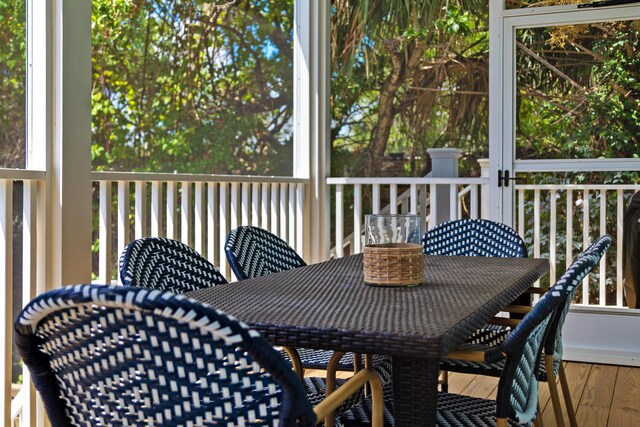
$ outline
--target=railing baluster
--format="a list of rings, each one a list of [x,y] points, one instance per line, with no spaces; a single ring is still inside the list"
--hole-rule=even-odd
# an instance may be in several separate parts
[[[589,201],[590,195],[589,190],[585,188],[583,191],[583,241],[582,250],[586,249],[589,243],[590,216],[589,215]],[[586,275],[582,282],[582,294],[583,304],[588,305],[589,303],[589,288],[590,276]]]
[[[398,193],[397,184],[390,184],[390,213],[393,214],[398,214],[398,208],[397,203]]]
[[[236,229],[240,225],[239,223],[241,216],[241,214],[239,205],[240,201],[240,183],[234,181],[231,185],[231,192],[230,211],[229,215],[230,223],[231,230]]]
[[[429,227],[433,227],[437,225],[436,214],[438,207],[438,203],[436,195],[436,184],[429,184],[429,190],[430,210],[430,214]]]
[[[191,245],[191,223],[192,209],[191,186],[191,182],[183,181],[181,184],[181,210],[180,233],[181,242],[187,245]]]
[[[475,185],[472,185],[470,191],[470,206],[471,212],[470,217],[476,220],[479,216],[480,209],[479,200],[479,186]]]
[[[623,296],[624,286],[623,273],[624,275],[623,266],[623,244],[624,204],[623,190],[617,190],[616,211],[616,229],[615,231],[616,243],[616,304],[619,308],[623,306]]]
[[[284,240],[288,241],[287,233],[288,229],[287,224],[287,212],[288,214],[287,203],[288,193],[286,184],[280,184],[280,205],[279,212],[280,216],[279,237]]]
[[[549,198],[550,202],[550,225],[549,248],[550,270],[550,283],[556,283],[556,264],[555,260],[557,259],[556,249],[557,233],[557,201],[556,199],[557,193],[556,189],[551,189]]]
[[[266,183],[261,183],[262,190],[262,194],[260,202],[261,208],[261,228],[265,229],[265,230],[269,229],[269,211],[270,213],[269,204],[270,185]]]
[[[260,227],[260,190],[261,184],[257,182],[253,182],[251,188],[252,191],[251,196],[251,225],[255,227]]]
[[[217,206],[218,206],[217,197],[217,183],[213,182],[209,182],[207,185],[207,204],[206,202],[207,210],[207,251],[206,258],[213,264],[217,264],[218,257],[218,252],[216,242],[218,241],[219,231],[217,224],[218,211]]]
[[[304,199],[305,201],[305,186],[302,184],[296,184],[296,213],[295,217],[296,227],[296,239],[295,250],[303,257],[306,252],[304,243],[310,241],[305,234],[305,220],[304,216],[305,206]]]
[[[354,202],[353,223],[353,254],[360,253],[362,250],[362,241],[361,237],[362,233],[362,220],[363,216],[362,203],[362,187],[359,183],[354,186],[354,197],[353,204]]]
[[[177,227],[178,222],[177,213],[178,212],[177,205],[177,182],[171,181],[167,182],[166,207],[166,237],[172,239],[176,239]]]
[[[449,200],[450,218],[451,220],[460,218],[459,213],[462,211],[458,209],[458,205],[459,201],[458,197],[457,184],[449,184]]]
[[[296,186],[293,184],[287,184],[288,192],[288,242],[293,249],[297,246],[295,244],[296,240]]]
[[[241,225],[250,225],[250,220],[251,208],[250,203],[251,187],[251,183],[246,182],[241,184],[241,204],[242,202],[241,211]]]
[[[339,184],[336,187],[336,196],[335,207],[336,225],[335,230],[336,236],[335,247],[336,257],[338,258],[343,257],[343,252],[344,230],[343,226],[344,222],[343,193],[343,185]]]
[[[525,226],[526,222],[525,215],[525,190],[521,188],[518,192],[518,222],[517,220],[518,233],[523,239],[525,235]]]
[[[162,215],[163,203],[162,186],[162,182],[158,181],[152,181],[151,186],[151,236],[156,237],[161,236],[162,224],[163,220]]]
[[[123,253],[124,247],[128,244],[130,239],[129,232],[130,225],[129,220],[129,205],[130,185],[128,181],[118,181],[118,199],[117,203],[118,215],[118,220],[117,251],[118,257]],[[119,269],[117,271],[117,279],[120,280]]]
[[[229,205],[229,183],[220,183],[219,190],[219,247],[218,251],[219,255],[219,259],[218,266],[228,280],[231,274],[229,269],[224,250],[224,246],[226,241],[226,235],[230,232],[229,213],[230,210]]]
[[[111,284],[111,247],[112,205],[111,197],[112,193],[111,189],[112,181],[102,181],[99,185],[100,196],[99,223],[99,260],[98,279],[101,284]]]
[[[599,296],[600,300],[599,303],[602,307],[606,305],[606,276],[607,272],[606,265],[606,252],[600,260],[599,271]],[[606,213],[607,197],[606,192],[603,188],[600,192],[600,235],[606,234],[606,221],[607,211]]]
[[[146,181],[135,181],[135,239],[139,239],[147,235],[147,214],[146,212],[147,208]]]
[[[205,230],[204,231],[205,218],[204,195],[203,191],[204,189],[204,184],[201,180],[194,183],[194,222],[193,226],[194,230],[194,249],[201,254],[204,255],[204,246],[203,246]]]
[[[271,215],[270,213],[271,222],[269,231],[275,235],[279,235],[278,231],[279,219],[279,211],[278,213],[279,205],[279,184],[275,183],[270,184],[271,190],[270,207]]]
[[[566,198],[566,212],[567,210],[566,219],[566,256],[565,269],[568,269],[572,262],[573,258],[573,190],[569,189],[568,188]]]
[[[410,209],[409,213],[413,215],[417,215],[418,213],[418,189],[417,184],[411,184],[410,187]]]
[[[372,189],[372,213],[374,214],[378,214],[380,210],[380,184],[373,184]]]
[[[534,191],[534,257],[539,259],[540,255],[541,235],[541,229],[540,231],[541,223],[540,216],[541,198],[541,194],[539,188]]]

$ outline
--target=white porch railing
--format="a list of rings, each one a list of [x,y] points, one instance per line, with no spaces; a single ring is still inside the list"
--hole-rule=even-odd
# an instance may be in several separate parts
[[[224,240],[229,230],[241,224],[250,224],[265,228],[281,237],[300,252],[303,245],[303,221],[307,181],[293,178],[94,172],[94,207],[99,222],[95,230],[97,252],[95,258],[96,282],[110,282],[117,279],[117,260],[125,244],[138,237],[154,235],[171,237],[189,244],[218,266],[231,279],[223,249]],[[548,257],[551,261],[549,280],[553,281],[566,264],[591,240],[605,232],[614,236],[614,245],[603,261],[598,274],[593,274],[583,287],[580,302],[588,306],[624,307],[622,277],[622,218],[628,199],[640,186],[617,185],[517,185],[517,229],[525,239],[533,256]],[[38,281],[39,267],[46,264],[44,237],[37,232],[47,223],[43,200],[46,185],[44,172],[0,170],[0,257],[1,291],[6,304],[0,304],[5,335],[2,359],[4,425],[31,425],[35,413],[35,399],[31,389],[27,394],[23,388],[12,402],[11,378],[14,367],[12,351],[12,323],[16,314],[12,307],[13,293],[22,292],[19,299],[24,304],[42,291],[42,281]],[[426,229],[433,222],[430,218],[438,207],[437,191],[447,193],[450,218],[481,217],[484,178],[328,178],[327,182],[333,195],[336,255],[341,256],[362,250],[361,234],[364,214],[384,211],[387,206],[390,213],[412,213],[422,215]],[[21,269],[22,288],[14,282],[14,265]],[[14,241],[23,242],[21,251],[14,247]],[[29,380],[25,369],[22,381]]]
[[[640,185],[516,185],[517,197],[517,222],[516,227],[520,235],[524,237],[532,256],[550,258],[550,268],[549,281],[553,283],[574,257],[600,235],[607,233],[613,237],[613,245],[600,263],[599,271],[584,280],[577,302],[589,306],[625,307],[623,296],[623,216],[630,197],[640,189]]]
[[[460,218],[481,218],[481,186],[488,184],[488,178],[441,178],[419,177],[417,178],[328,178],[327,183],[332,189],[334,195],[335,217],[335,229],[334,236],[335,256],[339,257],[350,254],[361,252],[364,218],[364,214],[386,212],[393,214],[416,214],[422,217],[423,230],[427,230],[430,224],[436,223],[435,214],[439,211],[438,200],[442,199],[435,196],[437,192],[444,193],[447,197],[449,219]],[[344,207],[348,207],[348,214]]]
[[[599,235],[607,233],[614,237],[614,245],[603,259],[598,272],[585,279],[577,302],[587,306],[626,307],[623,296],[622,258],[622,228],[624,211],[632,194],[640,189],[640,185],[517,185],[516,218],[516,228],[527,244],[530,256],[550,258],[550,273],[542,284],[546,286],[556,281],[559,273],[563,271],[578,253],[584,249]],[[362,243],[364,214],[387,211],[391,213],[408,213],[422,215],[425,231],[435,223],[431,218],[437,209],[436,198],[432,196],[439,187],[450,194],[449,204],[450,219],[482,217],[482,186],[489,183],[487,178],[330,178],[326,181],[333,188],[335,212],[334,244],[336,257],[362,252]]]
[[[224,244],[228,232],[240,225],[251,225],[267,229],[289,243],[296,251],[303,252],[303,221],[306,180],[286,177],[265,177],[209,175],[99,172],[93,172],[94,192],[99,199],[94,204],[99,216],[98,255],[97,283],[109,283],[118,278],[117,261],[125,245],[134,239],[146,236],[166,237],[178,240],[192,247],[220,269],[228,279],[232,279],[224,251]]]
[[[21,425],[30,426],[35,416],[35,393],[33,388],[24,388],[18,383],[29,383],[30,379],[28,370],[17,366],[17,353],[13,351],[13,322],[17,313],[14,309],[15,303],[20,302],[22,306],[43,291],[43,281],[37,277],[43,273],[43,245],[38,243],[43,237],[37,233],[43,229],[45,221],[44,210],[39,208],[43,203],[45,180],[45,173],[38,171],[0,169],[0,291],[3,302],[0,306],[0,329],[3,333],[2,350],[0,356],[2,395],[2,405],[0,405],[0,422],[7,426]],[[17,373],[22,376],[16,381]]]

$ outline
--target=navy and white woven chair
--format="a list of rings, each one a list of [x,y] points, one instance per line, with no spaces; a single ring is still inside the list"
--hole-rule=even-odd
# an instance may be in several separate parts
[[[233,426],[248,425],[313,426],[354,391],[368,382],[377,401],[381,403],[381,383],[375,371],[364,370],[348,381],[354,387],[341,387],[332,397],[313,408],[300,381],[286,361],[255,331],[223,312],[181,295],[136,287],[92,285],[78,285],[50,291],[36,298],[23,309],[15,323],[15,341],[20,354],[43,401],[52,426],[181,426],[212,425]],[[381,426],[380,408],[376,423]]]
[[[538,380],[548,383],[557,426],[563,426],[564,422],[556,380],[559,377],[568,416],[572,427],[577,427],[577,423],[562,362],[562,329],[569,307],[578,288],[579,283],[599,262],[611,245],[611,236],[603,235],[596,240],[593,244],[577,257],[573,264],[569,267],[569,271],[574,272],[573,283],[568,283],[568,272],[559,280],[558,285],[564,281],[569,290],[567,297],[552,319],[544,346],[544,357],[541,361]],[[461,347],[459,352],[453,352],[441,361],[441,368],[450,372],[459,372],[497,377],[501,375],[506,362],[496,351],[502,343],[501,341],[496,344],[492,345],[469,342]],[[480,361],[474,358],[479,357]]]
[[[224,277],[217,268],[188,245],[168,238],[148,237],[135,240],[125,247],[119,261],[120,276],[122,284],[152,289],[171,291],[179,294],[200,289],[228,283]]]
[[[251,226],[240,226],[229,233],[226,240],[225,247],[226,256],[232,270],[239,280],[243,280],[262,276],[301,267],[307,265],[304,261],[285,241],[266,230]],[[327,369],[333,352],[329,351],[301,348],[297,349],[303,368],[312,369]],[[337,364],[337,370],[353,370],[353,357],[350,353]]]
[[[438,404],[437,425],[467,427],[531,425],[539,411],[538,404],[538,381],[543,347],[548,343],[549,331],[555,327],[555,320],[571,298],[583,278],[598,263],[599,255],[594,252],[584,252],[568,269],[556,283],[523,318],[498,346],[480,350],[474,346],[463,346],[452,355],[480,363],[500,363],[498,391],[496,401],[442,392],[438,396]],[[356,417],[359,426],[366,420],[369,408],[367,401],[340,417],[346,426],[350,425],[350,420]]]
[[[231,268],[239,281],[288,270],[306,265],[303,259],[282,239],[266,230],[251,226],[241,226],[228,233],[225,245],[225,252]]]
[[[504,224],[485,219],[462,219],[449,221],[436,225],[422,236],[423,253],[433,255],[502,257],[527,258],[527,249],[523,240],[514,229]],[[470,341],[483,345],[495,345],[501,342],[509,332],[513,323],[503,320],[504,324],[489,324],[475,332]],[[506,309],[511,319],[521,319],[531,305],[531,293],[525,293],[513,301],[512,305]],[[447,371],[442,371],[441,382],[443,391],[447,391],[448,385]]]
[[[424,254],[441,255],[475,256],[498,257],[527,257],[527,249],[522,239],[514,229],[504,224],[485,219],[462,219],[444,222],[433,227],[422,237],[423,250]]]

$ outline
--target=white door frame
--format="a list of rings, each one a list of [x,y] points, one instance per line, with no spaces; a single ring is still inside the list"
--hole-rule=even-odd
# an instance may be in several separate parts
[[[490,28],[489,135],[490,171],[489,218],[513,225],[515,198],[514,185],[498,186],[498,172],[509,170],[512,177],[518,172],[601,171],[640,170],[640,159],[515,160],[515,89],[515,35],[517,29],[560,25],[634,19],[640,19],[640,3],[594,8],[579,8],[575,5],[569,5],[505,10],[504,0],[490,0]],[[640,366],[640,358],[637,352],[637,332],[640,328],[640,310],[583,306],[572,306],[563,331],[564,358],[568,360]]]
[[[499,172],[508,171],[512,178],[517,172],[576,171],[605,171],[640,170],[640,159],[572,160],[515,160],[516,85],[515,74],[515,35],[517,29],[632,19],[640,19],[640,3],[613,6],[590,8],[578,8],[578,5],[569,5],[512,9],[505,9],[505,0],[490,0],[489,111],[489,149],[490,165],[489,218],[510,225],[514,224],[514,185],[499,186]]]

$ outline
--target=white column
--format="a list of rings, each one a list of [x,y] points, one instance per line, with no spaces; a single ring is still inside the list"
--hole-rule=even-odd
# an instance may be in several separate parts
[[[294,177],[310,179],[309,190],[306,195],[304,219],[303,258],[308,262],[316,262],[327,259],[329,255],[330,240],[330,204],[326,179],[330,172],[329,122],[330,118],[329,105],[330,41],[329,37],[330,3],[324,0],[296,0],[294,10]]]
[[[427,151],[432,160],[432,166],[431,177],[436,178],[443,178],[441,177],[453,178],[458,177],[458,161],[462,154],[462,150],[454,148],[434,148]],[[435,194],[431,193],[431,201],[436,200],[435,217],[432,212],[431,219],[435,218],[435,222],[430,223],[431,227],[454,218],[452,218],[451,201],[451,194],[450,185],[443,185],[439,184],[435,186]]]
[[[47,174],[51,184],[51,242],[49,256],[52,260],[51,286],[91,282],[91,159],[90,155],[91,133],[91,3],[84,0],[56,0],[53,48],[53,67],[52,80],[54,119],[52,127],[51,162],[48,166]]]
[[[490,214],[489,209],[489,185],[484,183],[481,187],[481,205],[480,209],[481,213],[481,218],[488,219]],[[489,159],[478,159],[478,163],[480,167],[481,171],[480,177],[485,178],[489,178],[490,174],[490,168],[489,170],[490,163]]]

